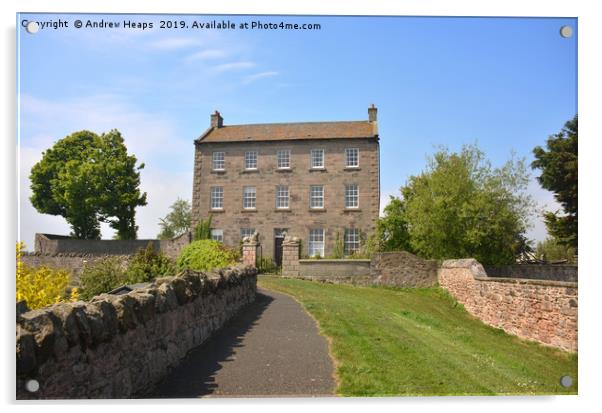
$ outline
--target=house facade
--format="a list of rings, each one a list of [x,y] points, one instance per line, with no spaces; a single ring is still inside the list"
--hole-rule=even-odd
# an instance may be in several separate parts
[[[281,247],[285,232],[302,240],[302,256],[331,255],[337,242],[341,242],[347,255],[359,250],[364,239],[375,230],[380,203],[379,160],[379,139],[377,125],[377,109],[372,105],[368,110],[368,120],[359,121],[287,123],[236,125],[226,125],[218,111],[211,115],[211,125],[195,142],[195,161],[193,186],[192,225],[212,215],[212,237],[230,246],[238,246],[243,237],[258,232],[262,258],[271,258],[279,265],[281,260]]]

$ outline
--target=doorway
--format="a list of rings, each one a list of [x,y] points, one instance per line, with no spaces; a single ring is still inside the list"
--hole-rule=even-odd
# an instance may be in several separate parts
[[[287,230],[286,228],[275,228],[274,231],[274,262],[276,266],[281,267],[282,263],[282,256],[283,251],[282,246],[284,239],[285,234]]]

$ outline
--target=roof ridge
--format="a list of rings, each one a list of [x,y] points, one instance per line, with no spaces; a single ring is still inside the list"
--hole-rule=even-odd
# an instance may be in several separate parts
[[[370,123],[370,120],[344,120],[340,121],[316,121],[294,122],[284,122],[262,123],[239,124],[235,124],[229,125],[225,124],[219,129],[223,128],[237,126],[255,126],[278,125],[302,125],[309,124],[340,123],[349,123],[353,122],[362,123]]]

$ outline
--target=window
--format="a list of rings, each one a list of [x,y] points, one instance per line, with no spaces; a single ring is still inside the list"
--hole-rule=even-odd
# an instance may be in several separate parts
[[[286,169],[290,168],[290,150],[278,150],[277,153],[277,168],[280,169]]]
[[[244,187],[243,192],[243,208],[246,209],[255,209],[256,207],[256,188],[254,187]]]
[[[211,229],[211,239],[214,240],[221,242],[223,242],[223,230],[221,229]]]
[[[311,157],[311,168],[324,168],[324,150],[322,149],[312,149],[310,159]]]
[[[345,166],[349,168],[359,167],[359,150],[356,148],[347,148],[346,151],[346,162]]]
[[[344,244],[344,254],[349,255],[360,250],[360,233],[359,229],[345,229]]]
[[[215,170],[224,170],[225,168],[225,152],[213,152],[213,158],[212,169]]]
[[[255,231],[255,229],[253,228],[241,228],[240,233],[241,240],[245,238],[245,237],[249,237],[253,235]]]
[[[324,257],[324,229],[311,229],[309,236],[309,249],[308,254],[310,257],[319,256]]]
[[[359,208],[359,199],[358,184],[349,184],[345,186],[345,208]]]
[[[310,187],[310,208],[323,208],[324,206],[324,190],[322,185],[313,185],[311,186]]]
[[[276,208],[279,209],[284,209],[289,208],[289,191],[288,186],[281,185],[276,187]]]
[[[257,169],[257,151],[248,151],[246,152],[245,153],[245,169],[250,169],[252,170]]]
[[[211,190],[211,209],[223,209],[223,198],[224,194],[223,191],[223,187],[212,187]]]

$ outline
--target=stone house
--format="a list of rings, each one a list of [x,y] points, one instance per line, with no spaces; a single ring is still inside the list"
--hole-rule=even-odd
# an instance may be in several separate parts
[[[379,138],[377,126],[377,108],[372,105],[368,110],[368,120],[351,121],[226,125],[219,112],[212,113],[210,126],[195,142],[195,155],[192,215],[193,226],[212,215],[212,237],[230,246],[238,246],[243,238],[257,231],[261,247],[260,254],[280,265],[284,232],[302,239],[302,256],[330,256],[337,241],[343,243],[346,255],[358,250],[363,240],[374,231],[379,212],[380,198],[379,165]]]

